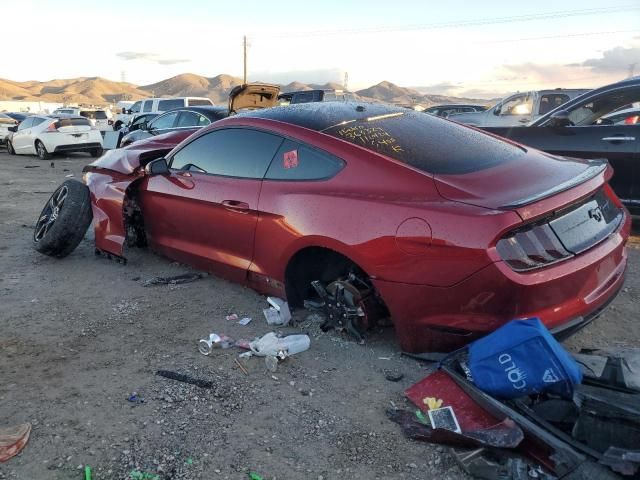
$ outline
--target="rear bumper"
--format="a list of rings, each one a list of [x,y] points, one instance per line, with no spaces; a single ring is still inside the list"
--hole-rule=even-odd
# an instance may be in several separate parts
[[[53,153],[68,152],[88,152],[92,150],[102,148],[102,144],[98,142],[91,143],[73,144],[63,145],[59,145],[54,148]]]
[[[384,299],[391,313],[401,348],[409,352],[448,351],[458,348],[516,318],[539,317],[554,334],[563,338],[578,330],[597,317],[614,298],[623,285],[627,262],[626,242],[630,233],[631,220],[626,214],[621,227],[604,242],[572,259],[534,272],[516,273],[503,262],[493,263],[456,285],[445,288],[374,280],[374,284]]]

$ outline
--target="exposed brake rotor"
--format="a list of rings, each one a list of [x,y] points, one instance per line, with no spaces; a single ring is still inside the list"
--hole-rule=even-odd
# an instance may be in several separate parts
[[[317,306],[324,311],[326,318],[325,322],[320,326],[321,330],[327,331],[333,328],[344,329],[360,343],[364,343],[363,334],[373,321],[380,310],[378,302],[374,297],[372,288],[352,273],[347,278],[334,281],[325,287],[319,280],[310,283],[322,301]]]

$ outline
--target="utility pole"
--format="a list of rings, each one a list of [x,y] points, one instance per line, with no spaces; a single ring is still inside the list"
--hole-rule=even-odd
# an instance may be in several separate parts
[[[245,34],[243,37],[243,50],[244,70],[243,83],[246,84],[247,82],[247,38]]]
[[[344,75],[343,88],[346,91],[348,91],[348,85],[349,77],[348,72],[345,71]]]

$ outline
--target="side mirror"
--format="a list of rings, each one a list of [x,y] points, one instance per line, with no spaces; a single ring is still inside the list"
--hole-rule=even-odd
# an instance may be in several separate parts
[[[144,170],[147,175],[164,175],[169,173],[168,165],[166,159],[163,157],[152,161],[146,165]]]
[[[18,128],[18,125],[16,125],[8,127],[8,130],[12,132],[17,132]]]
[[[552,114],[549,122],[549,126],[554,127],[564,127],[572,125],[572,123],[569,117],[569,112],[566,110],[561,110]]]
[[[126,114],[127,113],[127,109],[124,107],[122,107],[121,113],[124,114]]]
[[[502,107],[502,105],[497,105],[493,110],[493,114],[496,116],[500,115]]]
[[[130,114],[132,114],[132,110],[130,109],[125,110],[123,107],[123,113]]]

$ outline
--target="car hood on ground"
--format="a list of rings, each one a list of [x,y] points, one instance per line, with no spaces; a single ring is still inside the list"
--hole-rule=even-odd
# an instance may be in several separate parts
[[[229,106],[228,108],[230,113],[235,113],[243,109],[259,109],[272,107],[277,105],[280,89],[277,85],[254,83],[236,86],[232,89],[229,95]]]
[[[141,140],[129,146],[108,151],[98,160],[89,165],[94,167],[111,170],[123,174],[132,174],[140,167],[152,160],[168,154],[173,148],[199,129],[194,127],[193,129],[184,129],[175,131]]]
[[[586,160],[555,156],[533,149],[527,149],[525,154],[518,157],[512,161],[506,162],[491,168],[458,175],[448,175],[436,174],[434,178],[439,193],[446,199],[497,210],[504,209],[516,209],[570,189],[592,178],[606,170],[607,164],[605,160]]]

